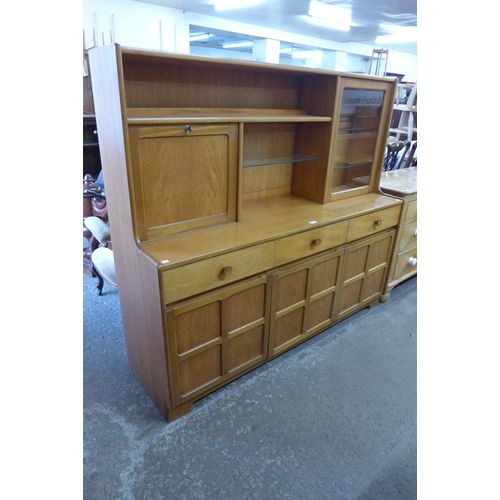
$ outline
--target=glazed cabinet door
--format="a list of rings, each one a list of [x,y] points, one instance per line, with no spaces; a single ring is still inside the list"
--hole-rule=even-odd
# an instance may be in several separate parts
[[[268,333],[267,319],[269,303],[267,277],[263,275],[234,285],[230,285],[218,291],[167,307],[167,331],[174,403],[175,407],[187,402],[206,391],[224,383],[238,374],[267,359]]]
[[[378,301],[384,289],[387,276],[388,266],[396,232],[392,229],[347,247],[345,256],[342,280],[342,287],[338,319],[341,320],[356,311]]]
[[[335,321],[339,271],[342,265],[343,252],[340,250],[326,252],[316,257],[307,259],[290,266],[285,267],[273,274],[272,289],[272,298],[270,322],[270,357],[278,354],[301,342],[316,333],[326,328]]]
[[[342,78],[339,85],[340,105],[334,122],[335,134],[332,150],[332,159],[330,175],[331,201],[374,191],[377,178],[377,173],[383,159],[381,154],[384,150],[392,108],[394,87],[392,83],[371,82],[346,78]]]

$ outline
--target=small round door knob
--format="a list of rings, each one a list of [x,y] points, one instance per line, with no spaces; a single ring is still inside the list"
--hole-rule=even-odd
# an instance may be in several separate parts
[[[319,246],[321,243],[321,239],[319,238],[317,238],[313,240],[312,243],[313,246]]]
[[[417,264],[417,258],[411,257],[410,257],[408,261],[408,264],[412,266],[416,266]]]
[[[221,272],[221,276],[223,277],[231,275],[233,268],[231,266],[227,266],[223,268]]]

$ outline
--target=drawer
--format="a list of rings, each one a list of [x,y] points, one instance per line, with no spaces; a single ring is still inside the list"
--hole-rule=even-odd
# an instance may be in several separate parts
[[[267,270],[273,267],[274,261],[274,243],[270,242],[215,257],[162,272],[162,280],[163,299],[166,304],[204,292]]]
[[[415,221],[417,220],[417,200],[408,203],[408,207],[406,216],[405,221],[405,223]]]
[[[401,237],[399,247],[400,251],[417,245],[417,221],[415,221],[404,225],[401,233]]]
[[[379,232],[397,225],[398,224],[401,210],[401,206],[397,206],[391,208],[377,211],[364,216],[358,217],[350,221],[347,236],[347,241],[353,241]]]
[[[317,228],[287,237],[279,239],[275,241],[275,265],[277,266],[303,258],[346,243],[346,238],[349,221],[345,221],[324,227]]]
[[[417,255],[417,248],[416,246],[398,254],[395,268],[394,273],[394,279],[398,279],[404,275],[417,272],[417,261],[416,263]],[[411,265],[410,258],[415,259],[415,263]]]

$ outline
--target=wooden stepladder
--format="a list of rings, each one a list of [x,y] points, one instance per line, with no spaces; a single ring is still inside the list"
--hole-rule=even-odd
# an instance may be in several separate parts
[[[369,70],[367,74],[371,74],[373,62],[376,61],[374,76],[385,76],[387,68],[388,55],[389,49],[373,49]],[[379,73],[383,65],[384,67],[383,73]]]

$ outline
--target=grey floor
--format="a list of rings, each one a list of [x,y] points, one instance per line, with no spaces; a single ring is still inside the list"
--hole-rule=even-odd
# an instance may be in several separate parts
[[[363,500],[417,499],[417,277],[413,278],[393,289],[390,301],[365,309],[193,405],[188,414],[171,423],[165,421],[128,368],[117,292],[105,286],[102,297],[97,296],[94,280],[84,275],[83,289],[84,323],[84,437],[84,499],[183,500],[275,500],[279,499],[310,500],[358,499]]]

